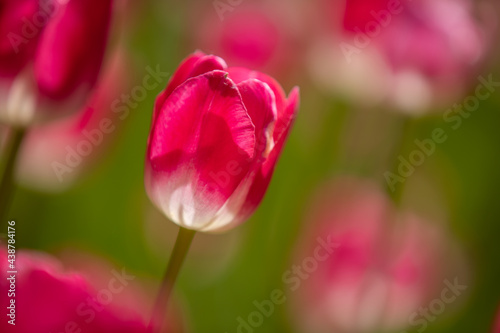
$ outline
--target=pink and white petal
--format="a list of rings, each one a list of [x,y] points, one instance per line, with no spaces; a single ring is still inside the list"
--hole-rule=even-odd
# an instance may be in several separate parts
[[[164,104],[152,129],[146,163],[146,187],[155,204],[176,223],[189,228],[198,229],[210,221],[231,195],[245,177],[254,159],[255,147],[255,128],[244,106],[235,84],[227,77],[227,73],[220,71],[213,71],[190,79],[176,89]]]
[[[273,135],[275,123],[277,116],[275,97],[273,92],[267,84],[256,79],[249,79],[238,84],[237,86],[248,113],[255,127],[255,133],[257,142],[256,149],[256,155],[258,159],[266,159],[274,145]]]

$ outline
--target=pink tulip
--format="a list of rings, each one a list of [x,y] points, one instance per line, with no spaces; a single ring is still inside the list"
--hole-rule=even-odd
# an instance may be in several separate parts
[[[40,29],[30,29],[22,19],[31,18],[40,11],[39,0],[2,0],[0,3],[0,78],[11,77],[17,75],[20,71],[34,55],[36,42],[39,36]],[[27,37],[35,41],[26,43]]]
[[[357,101],[368,104],[385,103],[402,111],[413,113],[423,113],[431,108],[450,106],[465,90],[487,55],[489,34],[486,23],[478,21],[474,16],[471,0],[424,0],[420,1],[394,0],[347,0],[345,1],[329,1],[325,11],[331,15],[324,17],[331,22],[322,41],[312,54],[311,67],[314,77],[324,86]]]
[[[440,295],[445,269],[442,261],[445,254],[446,239],[442,230],[410,214],[395,212],[384,195],[374,185],[350,179],[338,182],[319,193],[317,201],[307,222],[308,227],[303,246],[298,249],[295,264],[302,263],[309,276],[297,283],[290,279],[292,290],[293,317],[304,332],[369,332],[402,329],[408,325],[411,314]],[[336,246],[328,257],[317,259],[317,265],[306,267],[304,258],[311,257],[318,246],[318,239],[329,240]]]
[[[107,41],[112,9],[112,0],[54,0],[36,1],[15,1],[5,0],[1,7],[0,31],[8,33],[8,38],[0,41],[0,56],[7,61],[4,66],[9,70],[0,69],[0,73],[3,78],[0,87],[0,121],[15,125],[24,126],[47,119],[56,118],[78,109],[84,104],[97,79],[102,64]]]
[[[23,250],[16,253],[15,267],[16,269],[14,288],[10,285],[14,280],[7,280],[11,275],[5,249],[6,245],[2,244],[3,249],[0,255],[0,299],[1,305],[4,310],[11,304],[11,300],[15,300],[15,327],[7,322],[12,319],[5,317],[0,322],[0,332],[34,333],[59,332],[91,332],[95,333],[106,332],[144,333],[146,329],[145,319],[141,312],[147,304],[142,303],[138,295],[125,301],[124,295],[133,289],[134,281],[130,276],[130,272],[109,269],[107,282],[102,289],[96,290],[81,274],[65,272],[60,263],[55,259],[45,254]],[[10,290],[15,290],[13,295],[8,296]]]
[[[244,222],[255,210],[266,192],[276,163],[285,142],[298,107],[298,88],[294,88],[287,99],[279,83],[263,74],[242,68],[229,68],[221,58],[197,52],[185,60],[174,74],[166,88],[157,98],[148,143],[145,172],[145,184],[150,199],[172,221],[185,228],[203,231],[223,231]]]
[[[127,75],[124,74],[130,66],[123,52],[116,52],[100,79],[86,106],[77,113],[67,118],[31,128],[24,141],[18,162],[17,177],[22,184],[28,187],[50,192],[64,191],[70,187],[86,172],[90,170],[92,165],[97,163],[109,149],[117,135],[122,121],[117,113],[113,112],[113,104],[124,92],[129,91]]]

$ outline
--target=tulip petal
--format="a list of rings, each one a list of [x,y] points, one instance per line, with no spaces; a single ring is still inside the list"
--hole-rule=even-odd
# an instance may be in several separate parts
[[[155,122],[155,118],[158,112],[160,112],[162,106],[166,100],[174,90],[188,79],[215,70],[223,70],[227,68],[227,66],[223,59],[219,57],[211,55],[206,55],[203,53],[198,51],[183,61],[177,70],[173,75],[166,88],[156,99],[155,108],[153,115],[153,123]]]
[[[173,91],[163,105],[152,128],[146,166],[146,187],[155,204],[176,223],[189,228],[202,228],[204,224],[208,223],[224,204],[247,174],[255,155],[255,128],[244,106],[235,84],[227,77],[227,73],[220,71],[214,71],[190,79]]]
[[[238,223],[245,221],[255,210],[261,202],[268,187],[276,164],[285,143],[292,124],[297,112],[299,103],[299,90],[297,87],[292,90],[288,99],[285,111],[277,121],[275,126],[274,135],[275,146],[260,168],[256,173],[244,204],[238,215]]]
[[[80,89],[84,91],[91,89],[96,82],[102,63],[106,45],[111,17],[112,5],[112,0],[71,0],[59,5],[46,27],[41,37],[35,59],[35,76],[40,92],[47,97],[54,100],[65,99]]]
[[[237,85],[245,106],[252,121],[255,126],[255,131],[257,147],[256,155],[260,158],[266,158],[269,153],[272,149],[274,145],[273,134],[275,122],[277,118],[277,113],[274,93],[267,84],[255,79],[252,79],[242,82]]]
[[[4,76],[11,77],[17,75],[33,54],[35,50],[40,31],[43,30],[33,26],[28,26],[25,19],[34,17],[34,15],[40,11],[38,0],[2,0],[0,3],[0,76]],[[50,14],[42,12],[40,15],[46,17]]]
[[[278,111],[278,118],[284,111],[286,103],[286,96],[284,91],[280,84],[274,79],[262,73],[255,71],[250,70],[246,68],[240,67],[231,67],[227,70],[229,74],[231,79],[237,84],[243,81],[250,79],[257,79],[267,84],[271,89],[274,93],[276,101],[277,113]]]

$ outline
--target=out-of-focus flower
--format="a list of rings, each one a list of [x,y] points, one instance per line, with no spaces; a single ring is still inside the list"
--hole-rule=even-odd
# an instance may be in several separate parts
[[[172,221],[186,228],[201,231],[223,231],[244,222],[255,210],[266,192],[276,163],[283,147],[298,107],[298,88],[294,88],[287,99],[279,84],[273,79],[261,73],[241,68],[229,68],[221,58],[197,52],[184,61],[173,76],[166,88],[157,98],[148,143],[145,172],[145,185],[150,199]]]
[[[192,34],[195,45],[214,54],[218,54],[233,66],[240,66],[268,73],[281,78],[286,77],[299,67],[298,62],[302,60],[302,52],[305,48],[301,46],[305,39],[306,25],[302,17],[307,7],[304,2],[294,0],[270,0],[265,1],[247,1],[232,5],[221,1],[208,2],[202,1],[193,14]]]
[[[375,185],[345,178],[320,192],[309,219],[304,245],[297,251],[297,260],[304,260],[302,265],[308,276],[287,277],[292,289],[293,315],[303,332],[357,332],[390,331],[406,327],[413,313],[439,295],[445,278],[448,270],[443,263],[449,243],[443,230],[410,214],[395,212],[385,196]],[[306,257],[317,256],[316,249],[320,240],[336,245],[331,253],[323,251],[316,259],[316,264],[306,266]]]
[[[93,92],[88,104],[78,113],[65,119],[38,126],[32,127],[24,141],[18,162],[17,177],[23,185],[45,191],[61,191],[67,189],[86,171],[101,158],[113,142],[118,130],[118,116],[112,106],[114,101],[124,92],[128,90],[128,77],[126,73],[129,64],[123,51],[117,51]]]
[[[102,289],[96,290],[81,274],[65,272],[61,264],[56,259],[42,253],[27,251],[16,252],[15,266],[17,273],[14,280],[9,280],[11,270],[8,266],[7,255],[3,249],[0,255],[0,288],[1,294],[0,299],[1,307],[10,312],[11,300],[15,300],[15,316],[7,318],[0,322],[0,331],[5,332],[12,332],[29,333],[62,332],[112,332],[142,333],[146,332],[146,314],[141,313],[149,306],[141,302],[143,296],[129,297],[133,286],[135,277],[125,270],[110,270],[107,282]],[[15,327],[7,322],[15,318]]]
[[[2,35],[0,42],[0,57],[2,61],[0,68],[0,121],[17,126],[25,126],[40,121],[60,117],[70,112],[78,110],[85,102],[96,81],[102,64],[107,42],[112,10],[112,0],[45,0],[41,1],[27,0],[6,0],[0,3],[0,31]]]
[[[468,88],[468,84],[484,59],[488,48],[488,29],[482,27],[473,14],[473,4],[468,0],[434,0],[412,1],[382,0],[378,1],[358,0],[323,1],[327,4],[323,8],[330,25],[322,28],[324,32],[311,53],[310,68],[315,79],[324,87],[341,94],[356,102],[372,105],[382,102],[399,110],[411,113],[422,113],[433,107],[447,106]]]

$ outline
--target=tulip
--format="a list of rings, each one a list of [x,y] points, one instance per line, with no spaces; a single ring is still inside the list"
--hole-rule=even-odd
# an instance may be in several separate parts
[[[280,85],[269,76],[243,68],[228,68],[222,58],[197,52],[183,61],[170,80],[166,88],[157,98],[154,109],[145,162],[145,185],[149,198],[160,211],[180,227],[178,235],[154,307],[149,329],[153,330],[152,323],[161,322],[177,277],[196,231],[219,232],[232,228],[248,219],[263,198],[297,111],[299,97],[298,88],[294,88],[287,99]]]
[[[13,175],[19,151],[26,133],[26,127],[43,121],[58,118],[80,109],[85,103],[97,80],[102,64],[110,27],[112,0],[45,0],[41,1],[27,0],[5,0],[0,3],[0,59],[7,61],[0,66],[0,123],[4,123],[12,128],[6,144],[4,172],[0,181],[0,219],[5,219],[10,206],[14,186]],[[7,41],[3,34],[7,32]]]
[[[3,0],[0,4],[0,80],[7,78],[11,78],[19,73],[21,70],[34,55],[36,42],[40,34],[40,29],[33,26],[28,26],[24,19],[33,17],[40,12],[40,1],[36,0]],[[28,38],[33,41],[29,42]]]
[[[486,21],[482,22],[474,17],[472,0],[377,1],[345,1],[327,1],[329,5],[323,10],[325,19],[331,22],[328,27],[322,29],[322,36],[311,53],[310,67],[312,75],[319,84],[325,88],[345,96],[354,102],[372,106],[380,103],[406,113],[419,114],[427,112],[433,108],[447,107],[468,89],[468,84],[485,60],[489,48],[490,30]]]
[[[29,333],[62,332],[111,332],[146,333],[146,326],[142,310],[147,307],[137,287],[137,280],[127,270],[111,269],[95,273],[95,265],[93,271],[84,273],[66,271],[61,263],[56,259],[48,255],[33,251],[21,250],[16,253],[15,266],[16,270],[14,287],[16,296],[8,297],[9,292],[12,288],[8,279],[11,275],[6,251],[2,250],[0,256],[0,278],[1,305],[3,309],[7,309],[12,299],[15,300],[15,327],[7,322],[12,319],[7,317],[0,321],[0,332],[12,332]],[[99,280],[105,282],[99,285],[99,289],[88,281]],[[6,244],[0,244],[5,248]]]
[[[145,171],[145,185],[150,199],[167,217],[177,224],[188,229],[207,232],[219,232],[235,227],[249,218],[264,196],[297,110],[298,102],[298,88],[294,88],[287,99],[279,84],[266,75],[243,68],[229,68],[221,58],[196,52],[182,63],[163,92],[157,97],[148,144]]]
[[[26,126],[36,122],[59,117],[79,109],[85,102],[96,81],[102,64],[108,36],[112,6],[112,0],[97,1],[79,0],[52,0],[40,1],[29,0],[15,1],[7,0],[0,8],[0,30],[8,35],[0,43],[0,55],[2,62],[0,73],[2,80],[0,96],[0,121],[15,126]]]
[[[127,77],[125,73],[129,64],[123,51],[117,51],[106,68],[88,102],[79,112],[66,118],[31,128],[23,142],[17,165],[16,175],[19,182],[25,186],[48,192],[60,192],[68,189],[84,174],[90,171],[94,165],[104,157],[116,137],[122,122],[112,108],[113,102],[123,93],[129,90]]]
[[[364,332],[395,331],[406,327],[412,314],[421,307],[426,307],[433,298],[440,295],[444,278],[452,278],[457,275],[448,276],[447,257],[450,243],[442,229],[410,213],[395,211],[386,196],[373,184],[351,179],[342,179],[320,191],[313,204],[302,243],[297,249],[295,265],[301,264],[302,274],[308,274],[305,278],[298,273],[294,276],[286,276],[285,281],[291,289],[293,316],[302,332]],[[333,244],[333,251],[315,251],[321,241]],[[314,255],[315,265],[309,264]]]

